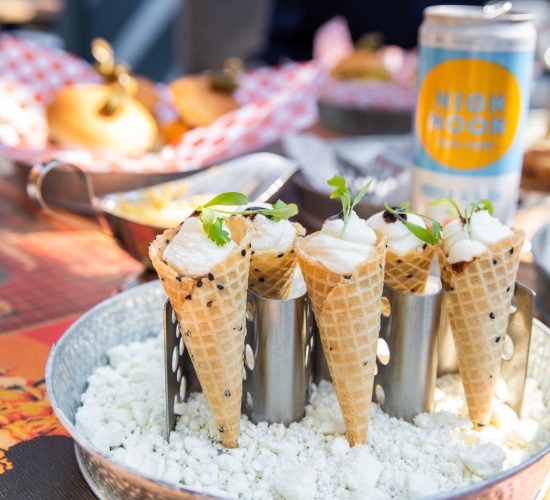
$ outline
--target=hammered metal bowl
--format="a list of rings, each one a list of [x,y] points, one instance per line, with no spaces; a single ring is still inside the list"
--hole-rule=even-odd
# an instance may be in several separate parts
[[[76,321],[52,348],[46,367],[46,382],[49,398],[56,415],[75,441],[75,451],[79,465],[85,478],[98,497],[119,500],[131,498],[159,499],[215,498],[181,486],[170,484],[113,461],[94,447],[75,426],[75,414],[80,404],[81,394],[86,390],[87,380],[95,369],[107,363],[106,351],[111,347],[157,335],[162,331],[163,305],[166,298],[159,282],[155,281],[129,290],[99,304]],[[539,492],[550,469],[550,445],[528,460],[490,479],[465,488],[429,497],[431,499],[533,499]],[[550,378],[547,370],[550,357],[550,328],[535,320],[532,335],[531,358],[529,364],[529,376],[537,379],[544,394],[546,404],[550,406]]]

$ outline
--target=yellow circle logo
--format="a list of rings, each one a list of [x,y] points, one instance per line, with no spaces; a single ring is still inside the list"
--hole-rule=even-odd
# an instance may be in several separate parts
[[[441,63],[428,72],[420,86],[416,119],[416,128],[419,139],[430,156],[442,165],[458,169],[475,169],[484,167],[496,161],[504,155],[513,141],[519,121],[521,105],[521,92],[515,77],[509,70],[493,62],[473,59],[458,59]]]

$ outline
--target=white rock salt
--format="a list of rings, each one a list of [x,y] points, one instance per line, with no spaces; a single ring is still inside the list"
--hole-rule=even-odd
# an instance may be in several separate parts
[[[476,482],[518,464],[550,442],[550,420],[539,389],[529,380],[526,396],[528,418],[521,420],[503,403],[495,402],[494,424],[473,432],[465,407],[462,387],[457,376],[444,376],[437,383],[435,412],[417,415],[412,424],[389,416],[373,403],[367,445],[350,448],[345,437],[345,427],[332,386],[325,382],[314,388],[312,400],[302,421],[287,427],[281,425],[253,424],[244,416],[241,421],[240,448],[225,451],[217,440],[217,430],[202,394],[192,394],[186,403],[178,405],[179,420],[167,443],[164,437],[164,385],[162,339],[155,338],[111,349],[108,354],[110,366],[98,368],[89,378],[89,384],[75,418],[78,429],[101,451],[119,462],[164,480],[228,498],[262,499],[320,499],[387,500],[393,498],[411,498],[454,489]]]

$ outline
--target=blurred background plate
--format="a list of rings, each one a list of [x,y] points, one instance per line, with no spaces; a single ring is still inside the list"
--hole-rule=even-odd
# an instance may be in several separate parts
[[[412,129],[412,111],[389,110],[367,108],[363,109],[354,107],[343,107],[326,101],[318,100],[319,119],[319,123],[323,126],[336,132],[347,135],[394,134],[401,134],[410,132]]]

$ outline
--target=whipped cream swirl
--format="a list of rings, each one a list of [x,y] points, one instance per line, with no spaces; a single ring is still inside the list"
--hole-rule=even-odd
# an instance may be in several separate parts
[[[292,247],[296,238],[296,231],[292,223],[287,220],[283,219],[276,221],[272,220],[268,217],[261,214],[255,214],[249,217],[252,248],[255,252],[260,252],[267,251],[277,253],[283,253]],[[251,202],[245,208],[258,207],[270,209],[273,205],[266,203],[257,203]]]
[[[225,261],[232,250],[236,247],[236,243],[232,240],[227,243],[223,246],[218,246],[214,241],[210,240],[204,230],[199,217],[194,216],[185,220],[175,237],[170,242],[165,249],[163,255],[165,261],[182,275],[193,277],[198,277],[208,274],[212,269],[215,264]],[[230,232],[224,222],[223,227],[225,231]]]
[[[451,264],[462,262],[469,262],[480,255],[487,250],[487,246],[498,242],[503,238],[513,234],[509,227],[503,224],[496,218],[490,215],[488,211],[482,210],[474,213],[470,218],[471,238],[467,232],[462,221],[458,218],[452,220],[444,226],[442,234],[443,248],[447,256],[447,260]]]
[[[374,248],[377,238],[376,233],[367,224],[365,220],[358,217],[355,212],[352,212],[344,232],[344,221],[340,219],[329,219],[324,223],[321,231],[316,235],[305,240],[302,248],[312,259],[316,260],[332,271],[344,275],[351,274],[360,263],[370,258],[374,252]]]
[[[367,220],[367,224],[373,229],[379,230],[385,233],[388,238],[388,250],[400,255],[404,255],[408,253],[424,246],[425,242],[420,239],[411,232],[399,218],[394,218],[394,221],[387,221],[384,217],[384,210],[373,215]],[[426,229],[426,226],[422,218],[414,214],[406,214],[405,216],[407,221]]]

